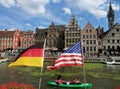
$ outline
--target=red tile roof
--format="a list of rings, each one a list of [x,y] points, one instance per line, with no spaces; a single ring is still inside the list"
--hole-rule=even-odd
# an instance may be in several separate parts
[[[10,31],[4,30],[6,31],[0,31],[0,36],[4,37],[7,36],[14,36],[15,31]]]

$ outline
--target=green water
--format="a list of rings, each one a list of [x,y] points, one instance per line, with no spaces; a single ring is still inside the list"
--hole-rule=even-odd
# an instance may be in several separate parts
[[[86,82],[91,82],[93,84],[93,88],[91,89],[115,89],[115,87],[120,86],[120,65],[114,65],[96,64],[86,64],[87,67],[85,71],[86,76]],[[40,76],[40,68],[30,67],[19,67],[7,68],[8,64],[9,63],[3,63],[1,64],[0,65],[0,84],[10,82],[24,83],[28,83],[33,85],[37,87],[37,89],[38,89]],[[64,75],[63,76],[62,78],[65,80],[70,80],[74,78],[72,77],[78,77],[81,82],[84,82],[83,69],[78,67],[65,67],[58,70],[50,71],[49,72],[46,68],[47,64],[45,63],[44,65],[42,78],[41,89],[58,89],[58,88],[48,87],[47,84],[48,81],[54,81],[57,77],[58,74]],[[64,88],[60,88],[59,89],[63,89]]]

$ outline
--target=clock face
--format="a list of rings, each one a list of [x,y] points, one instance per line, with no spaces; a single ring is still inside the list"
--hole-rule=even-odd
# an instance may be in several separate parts
[[[112,20],[112,18],[108,18],[111,20]]]

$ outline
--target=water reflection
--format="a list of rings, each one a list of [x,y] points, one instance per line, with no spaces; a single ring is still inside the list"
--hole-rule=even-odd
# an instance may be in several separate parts
[[[112,70],[113,71],[120,72],[119,68],[120,70],[120,65],[105,65],[105,66],[108,71]]]
[[[7,63],[4,63],[0,64],[0,84],[2,83],[11,82],[9,81],[14,81],[20,83],[28,83],[33,85],[37,87],[38,89],[39,80],[40,68],[28,67],[20,67],[12,68],[8,69],[7,67]],[[116,79],[116,76],[120,77],[119,75],[120,73],[120,65],[104,65],[104,67],[100,69],[88,71],[91,72],[94,74],[96,73],[100,75],[96,77],[97,78],[91,76],[91,75],[86,74],[86,81],[88,82],[92,82],[93,84],[93,88],[91,89],[115,89],[115,87],[120,86],[120,79],[118,80],[114,80],[113,78],[115,77]],[[59,89],[57,88],[59,87],[48,87],[47,84],[48,81],[54,81],[56,78],[56,76],[51,76],[53,77],[47,76],[43,76],[42,79],[41,89]],[[66,77],[63,78],[66,80],[68,80],[72,78]],[[83,76],[80,76],[80,78],[81,80]],[[63,88],[59,88],[60,89],[65,89]],[[44,70],[42,71],[45,72]],[[87,70],[86,73],[88,72]],[[44,69],[45,67],[46,67],[45,65]],[[64,71],[63,69],[62,71]]]

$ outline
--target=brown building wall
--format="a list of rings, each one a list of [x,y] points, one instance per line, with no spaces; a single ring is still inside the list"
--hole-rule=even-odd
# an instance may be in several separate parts
[[[94,28],[90,22],[88,22],[85,27],[82,31],[81,36],[82,36],[83,48],[84,57],[87,58],[88,58],[92,57],[97,56],[98,50],[98,43],[97,36],[97,32]]]

